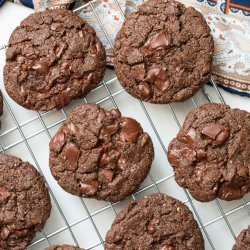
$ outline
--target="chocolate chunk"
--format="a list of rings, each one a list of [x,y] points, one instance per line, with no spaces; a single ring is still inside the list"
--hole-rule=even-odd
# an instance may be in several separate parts
[[[224,130],[225,131],[222,131],[217,135],[216,140],[217,141],[215,141],[217,145],[223,144],[229,137],[229,135],[228,131]]]
[[[116,133],[119,129],[119,124],[117,123],[113,124],[112,124],[108,126],[104,126],[100,132],[100,134],[99,138],[104,140],[105,141],[109,141],[111,140],[111,136]]]
[[[10,194],[12,193],[8,192],[8,190],[2,187],[0,187],[0,204],[4,202],[5,202],[6,199],[12,195]]]
[[[68,123],[66,127],[63,129],[65,130],[63,130],[66,135],[76,135],[78,131],[75,125],[73,125],[75,124],[71,122],[69,123]]]
[[[19,238],[22,238],[28,236],[30,234],[29,230],[25,229],[21,230],[14,230],[13,233],[15,235]]]
[[[168,244],[166,244],[160,249],[163,250],[175,250],[175,249],[172,245]]]
[[[183,125],[176,137],[169,145],[168,152],[168,159],[174,171],[175,179],[180,186],[188,189],[192,196],[199,201],[209,201],[218,198],[225,200],[235,200],[241,198],[250,191],[250,183],[249,179],[250,167],[250,146],[249,142],[250,138],[250,114],[246,111],[235,109],[231,109],[228,105],[210,103],[200,106],[189,113],[186,117]]]
[[[200,12],[192,7],[185,7],[182,3],[172,0],[149,0],[142,3],[133,15],[128,15],[124,21],[122,26],[115,39],[114,52],[114,62],[116,74],[120,83],[128,93],[140,100],[160,104],[176,102],[182,102],[195,95],[202,86],[209,81],[211,73],[214,48],[214,42],[209,27]],[[156,72],[157,71],[165,77],[159,77]],[[155,70],[150,72],[144,72],[152,69]],[[138,86],[142,86],[140,91]]]
[[[185,136],[180,137],[180,139],[181,141],[189,143],[191,146],[194,142],[194,141],[196,134],[195,130],[192,128],[190,129],[189,129]]]
[[[207,152],[203,149],[198,149],[197,151],[196,149],[196,154],[198,159],[201,159],[206,158],[207,154]]]
[[[178,167],[179,165],[179,157],[176,156],[174,152],[174,150],[170,150],[168,153],[168,160],[172,167]]]
[[[63,44],[56,45],[55,49],[54,47],[55,56],[58,58],[61,56],[65,49],[66,49],[67,45],[65,43]]]
[[[86,182],[81,182],[80,185],[80,191],[81,191],[83,196],[88,195],[92,195],[96,194],[96,193],[98,190],[98,182],[94,180]]]
[[[65,150],[65,154],[68,161],[73,169],[76,169],[78,164],[78,160],[80,155],[80,151],[77,146],[73,143],[70,143],[66,145]]]
[[[85,97],[102,79],[105,73],[106,59],[105,50],[94,30],[81,17],[69,10],[58,9],[36,12],[25,18],[17,28],[13,32],[9,40],[8,47],[6,53],[6,64],[4,68],[4,81],[6,90],[12,99],[25,108],[34,110],[47,111],[54,109],[60,109],[68,105],[72,100]]]
[[[60,151],[63,146],[65,142],[65,137],[63,132],[62,131],[58,131],[54,136],[50,143],[51,147],[53,147],[53,150],[58,151]]]
[[[122,170],[124,170],[126,166],[126,160],[123,158],[119,158],[117,165],[118,168]]]
[[[152,92],[148,85],[145,84],[141,85],[143,84],[139,85],[138,84],[137,88],[141,95],[145,98],[150,98],[152,96]]]
[[[109,250],[119,249],[126,250],[137,249],[158,250],[162,249],[185,250],[189,249],[196,250],[205,250],[204,241],[200,230],[198,224],[195,220],[192,213],[186,205],[175,199],[162,193],[151,194],[142,199],[130,202],[128,206],[117,215],[110,229],[106,235],[104,249]]]
[[[164,31],[162,31],[158,33],[149,40],[148,43],[145,44],[146,47],[150,47],[149,48],[158,50],[159,49],[164,49],[169,47],[171,43],[170,39],[166,37],[166,35]]]
[[[120,111],[116,109],[106,110],[95,104],[84,104],[74,109],[65,121],[50,143],[50,158],[49,163],[52,175],[54,176],[60,186],[68,192],[83,197],[94,198],[109,201],[118,201],[123,199],[130,195],[137,190],[148,174],[154,156],[154,152],[152,142],[148,134],[143,131],[139,123],[131,118],[122,117]],[[63,133],[62,144],[57,138],[59,133]]]
[[[7,240],[8,237],[11,231],[10,231],[8,227],[2,227],[0,235],[2,240]]]
[[[202,134],[203,134],[214,140],[215,140],[217,136],[221,131],[225,130],[225,128],[219,124],[217,124],[213,123],[208,125],[202,129]]]
[[[165,70],[162,68],[151,68],[147,73],[147,77],[151,83],[153,83],[163,92],[165,92],[169,86],[170,82],[169,81],[167,78]]]
[[[43,229],[44,225],[50,214],[51,206],[49,193],[45,185],[44,179],[36,169],[30,163],[22,161],[22,160],[16,157],[8,155],[4,153],[0,153],[0,249],[3,250],[26,249],[31,242],[37,232],[39,232]]]
[[[131,118],[124,118],[122,119],[121,128],[121,134],[120,136],[123,141],[134,142],[136,142],[138,138],[142,131],[142,129],[139,123],[135,120]]]
[[[120,118],[121,116],[121,114],[119,110],[117,109],[111,109],[110,111],[111,115],[112,115],[117,118]]]
[[[110,170],[103,170],[101,173],[103,177],[109,181],[110,183],[113,179],[113,175],[114,176],[113,172]]]
[[[47,73],[48,73],[49,69],[49,64],[46,62],[40,62],[32,66],[32,69],[36,70],[39,74],[43,75]]]
[[[63,27],[62,23],[58,23],[54,22],[55,23],[52,23],[50,27],[52,29],[50,30],[57,31],[58,31],[62,29]]]

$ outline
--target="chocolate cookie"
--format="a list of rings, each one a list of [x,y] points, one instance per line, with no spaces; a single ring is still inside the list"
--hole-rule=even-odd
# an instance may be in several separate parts
[[[0,116],[4,115],[3,114],[3,96],[1,90],[0,91]],[[1,127],[1,119],[0,121],[0,129]]]
[[[4,70],[4,81],[6,90],[12,99],[25,108],[36,110],[43,110],[47,111],[55,108],[59,109],[70,103],[73,99],[82,98],[102,80],[105,70],[105,52],[104,48],[93,29],[78,16],[71,11],[59,9],[61,10],[49,10],[32,14],[22,21],[20,25],[13,32],[9,40],[9,45],[6,54],[6,64]]]
[[[145,198],[137,201],[130,202],[128,207],[118,214],[106,236],[105,250],[129,250],[133,249],[154,250],[172,250],[176,249],[189,250],[200,250],[204,249],[204,241],[197,223],[188,207],[178,200],[159,192],[158,194],[152,194]]]
[[[187,115],[183,125],[176,138],[170,143],[168,151],[168,159],[174,170],[175,178],[178,184],[183,187],[188,188],[193,197],[200,201],[209,201],[218,197],[224,200],[232,200],[239,199],[250,190],[250,118],[250,114],[246,111],[235,109],[231,109],[229,106],[221,104],[205,104],[195,109]]]
[[[69,245],[53,245],[55,246],[51,246],[45,249],[46,250],[83,250],[85,249]]]
[[[210,29],[202,15],[192,7],[186,7],[181,3],[171,0],[150,0],[138,7],[137,12],[128,15],[115,39],[115,69],[120,82],[127,92],[139,99],[153,103],[168,103],[180,101],[184,101],[192,96],[198,91],[201,86],[207,82],[210,76],[214,46],[213,39],[210,33]]]
[[[121,200],[134,192],[147,176],[154,156],[153,144],[148,134],[144,133],[139,123],[134,119],[121,116],[119,110],[115,109],[107,111],[95,104],[85,104],[74,109],[70,115],[52,139],[50,143],[50,158],[49,162],[51,171],[60,186],[68,192],[79,196],[100,199],[108,201],[116,201]]]
[[[250,226],[248,226],[248,228],[244,230],[243,229],[237,238],[235,243],[232,249],[233,250],[250,250]]]
[[[20,159],[16,157],[0,153],[0,249],[13,250],[21,250],[25,249],[34,237],[36,232],[41,231],[50,214],[51,206],[49,194],[43,178],[35,168],[29,162],[24,162]]]

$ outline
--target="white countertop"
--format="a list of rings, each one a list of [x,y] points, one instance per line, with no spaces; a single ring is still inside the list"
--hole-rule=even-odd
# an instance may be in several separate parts
[[[65,117],[63,111],[52,111],[46,114],[30,111],[23,108],[10,99],[4,89],[3,83],[2,70],[5,63],[5,52],[3,48],[0,52],[0,82],[2,91],[10,109],[5,105],[0,141],[6,152],[20,157],[40,167],[50,186],[56,200],[52,202],[53,207],[51,216],[44,229],[44,233],[49,237],[46,241],[43,233],[38,234],[34,242],[38,242],[29,249],[42,249],[50,244],[58,244],[62,243],[75,244],[71,233],[73,233],[78,244],[82,247],[96,249],[103,249],[100,237],[104,240],[105,235],[111,224],[117,212],[126,206],[131,197],[122,202],[115,205],[111,208],[109,203],[87,199],[82,200],[63,191],[57,184],[51,175],[48,166],[48,151],[49,135],[53,135],[58,128],[59,124]],[[159,190],[180,199],[193,209],[184,192],[174,181],[172,169],[167,161],[164,150],[179,129],[168,105],[160,105],[146,104],[142,106],[140,102],[130,96],[125,92],[118,93],[114,98],[119,108],[125,116],[130,116],[136,118],[153,139],[156,154],[151,173],[152,180],[149,176],[142,185],[145,189],[136,194],[136,198],[142,197],[147,194],[157,191],[153,181],[157,182]],[[232,231],[236,235],[250,223],[250,219],[244,206],[242,200],[227,202],[219,200],[206,203],[202,203],[192,200],[195,210],[199,216],[213,244],[215,249],[230,250],[235,240],[226,222],[230,223]],[[0,46],[8,44],[8,39],[12,31],[24,17],[28,16],[33,10],[7,2],[0,9]],[[240,97],[220,89],[223,97],[230,106],[250,111],[250,98]],[[114,108],[105,88],[101,88],[91,92],[87,97],[87,101],[92,102],[102,100],[101,105],[107,108]],[[173,104],[172,106],[181,124],[188,111],[194,108],[193,102],[189,100],[184,103]],[[122,89],[117,80],[113,79],[108,85],[112,94]],[[214,88],[207,86],[205,88],[214,102],[221,102]],[[198,105],[209,101],[201,90],[194,98]],[[64,109],[67,115],[73,107],[83,102],[83,100],[77,100]],[[112,71],[107,71],[105,78],[107,82],[114,76]],[[206,244],[206,249],[212,249],[205,235],[203,230],[204,237]],[[245,202],[250,202],[250,194],[245,196]],[[225,220],[218,204],[227,215]],[[13,119],[12,114],[16,117],[19,128]],[[66,223],[62,216],[61,212],[65,215]],[[147,114],[151,117],[149,121]],[[94,221],[96,228],[92,225]]]

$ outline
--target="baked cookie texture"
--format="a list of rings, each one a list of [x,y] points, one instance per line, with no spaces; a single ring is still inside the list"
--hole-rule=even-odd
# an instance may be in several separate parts
[[[182,4],[176,1],[170,0],[150,0],[139,6],[137,12],[128,15],[115,39],[114,53],[115,57],[115,70],[121,84],[129,94],[141,100],[153,103],[168,103],[184,101],[192,96],[209,80],[212,64],[212,59],[214,48],[214,44],[210,29],[202,15],[192,7],[186,7]]]
[[[94,30],[77,15],[71,11],[59,9],[60,10],[48,10],[32,14],[23,20],[20,25],[13,32],[10,38],[6,54],[6,64],[4,68],[4,82],[6,90],[12,99],[22,106],[28,109],[48,111],[55,108],[59,109],[69,104],[72,100],[83,97],[101,81],[104,75],[106,62],[105,50]]]
[[[70,115],[62,125],[51,140],[50,145],[50,156],[49,163],[52,174],[60,186],[68,192],[83,197],[94,198],[109,201],[116,201],[121,200],[128,196],[137,190],[149,172],[154,156],[154,151],[151,139],[147,133],[145,133],[139,123],[135,120],[131,118],[121,116],[119,110],[115,109],[108,111],[95,104],[84,104],[74,109]]]
[[[161,193],[156,194],[152,194],[143,199],[130,202],[127,208],[120,212],[116,217],[112,225],[105,238],[105,250],[129,250],[133,249],[156,250],[161,250],[180,249],[187,250],[191,249],[196,250],[204,250],[204,241],[200,230],[197,223],[188,207],[178,200],[176,199]]]
[[[199,201],[210,201],[218,197],[224,200],[233,200],[242,198],[250,189],[250,115],[247,111],[236,109],[231,109],[229,106],[221,104],[205,104],[191,111],[186,117],[183,125],[176,137],[170,142],[168,150],[168,159],[174,171],[175,179],[180,186],[188,189],[192,196]]]
[[[22,160],[16,157],[0,153],[0,249],[7,250],[21,250],[25,249],[34,237],[37,232],[42,230],[46,221],[49,217],[51,208],[50,197],[43,178],[40,174],[30,163],[22,161]]]
[[[248,228],[241,231],[241,232],[237,238],[235,243],[232,249],[233,250],[250,250],[250,226],[248,226]]]

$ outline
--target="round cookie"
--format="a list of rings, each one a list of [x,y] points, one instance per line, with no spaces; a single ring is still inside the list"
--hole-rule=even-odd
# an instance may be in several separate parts
[[[51,206],[50,197],[43,178],[35,168],[29,162],[24,162],[20,159],[16,157],[0,153],[0,248],[5,250],[17,250],[25,249],[31,241],[37,232],[42,230],[44,225],[50,214]]]
[[[77,247],[70,245],[66,245],[67,244],[63,245],[57,245],[51,246],[45,249],[46,250],[85,250],[82,248]]]
[[[169,144],[168,155],[168,159],[174,170],[175,178],[178,184],[182,187],[187,188],[193,197],[200,201],[210,201],[217,197],[224,200],[233,200],[242,198],[250,189],[250,131],[250,113],[237,109],[231,109],[229,106],[221,104],[205,104],[195,109],[188,114],[181,129],[174,140]]]
[[[105,238],[105,250],[128,250],[132,249],[155,250],[164,250],[181,249],[186,250],[190,249],[195,250],[200,250],[204,249],[204,241],[197,223],[188,207],[178,200],[159,192],[158,194],[152,194],[145,198],[137,201],[130,202],[127,208],[120,212],[116,217],[112,225]]]
[[[51,140],[50,145],[50,158],[49,163],[52,174],[62,188],[68,192],[83,197],[94,198],[109,201],[116,201],[121,200],[133,193],[140,185],[146,177],[149,172],[154,155],[153,144],[148,134],[144,133],[139,123],[134,119],[121,116],[119,110],[115,109],[108,111],[95,104],[84,104],[74,109],[55,135]]]
[[[250,226],[248,226],[248,228],[244,230],[243,229],[237,238],[235,243],[232,249],[233,250],[250,250]]]
[[[39,12],[32,14],[22,21],[20,25],[13,32],[10,38],[6,54],[6,64],[4,68],[4,79],[5,87],[10,97],[23,107],[34,110],[42,110],[47,111],[55,108],[59,109],[69,104],[73,99],[82,98],[101,81],[104,75],[106,62],[105,49],[96,35],[95,31],[77,15],[71,11],[59,9],[60,10],[50,10]]]
[[[171,0],[150,0],[140,6],[136,12],[127,16],[120,31],[117,35],[115,41],[115,68],[119,81],[128,93],[141,100],[153,103],[167,103],[184,101],[194,95],[209,79],[212,65],[212,56],[214,49],[214,43],[208,26],[202,15],[192,7],[186,7],[181,3]]]

